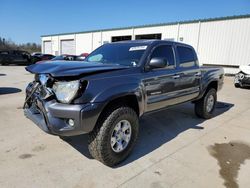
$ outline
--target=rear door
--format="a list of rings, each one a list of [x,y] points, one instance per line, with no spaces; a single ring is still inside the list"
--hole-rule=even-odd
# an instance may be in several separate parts
[[[178,45],[177,44],[176,49],[178,60],[178,69],[180,70],[179,87],[181,91],[180,95],[184,95],[183,96],[181,100],[185,101],[190,100],[198,96],[199,95],[201,78],[201,71],[199,67],[198,60],[195,52],[193,48],[186,46]]]

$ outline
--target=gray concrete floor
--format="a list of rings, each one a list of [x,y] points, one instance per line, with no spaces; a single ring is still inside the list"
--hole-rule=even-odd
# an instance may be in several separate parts
[[[73,137],[67,143],[55,136],[48,135],[23,116],[21,108],[23,103],[25,86],[34,77],[25,71],[23,66],[12,66],[6,67],[0,66],[0,124],[1,128],[0,135],[0,187],[99,187],[186,187],[249,187],[250,159],[250,89],[234,89],[232,78],[226,78],[224,88],[218,94],[218,101],[222,102],[217,107],[215,117],[205,121],[196,117],[193,111],[193,105],[188,103],[168,109],[141,119],[139,139],[134,151],[127,160],[115,168],[110,168],[91,158],[87,149],[87,135]]]

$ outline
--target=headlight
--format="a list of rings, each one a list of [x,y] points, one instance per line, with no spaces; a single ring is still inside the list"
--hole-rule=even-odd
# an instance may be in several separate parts
[[[63,103],[69,103],[73,100],[77,93],[79,89],[80,85],[79,81],[70,81],[68,82],[55,82],[53,86],[53,90],[55,93],[58,100]]]

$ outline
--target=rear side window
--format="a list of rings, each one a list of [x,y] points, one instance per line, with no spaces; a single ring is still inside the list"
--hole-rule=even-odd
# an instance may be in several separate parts
[[[160,58],[164,58],[167,59],[167,60],[169,64],[168,68],[174,68],[175,64],[175,60],[173,51],[172,46],[168,45],[162,45],[158,47],[156,47],[151,56],[151,59],[156,57]]]
[[[177,50],[179,57],[179,66],[182,67],[191,67],[196,65],[196,60],[197,60],[193,50],[192,49],[187,47],[177,46]]]

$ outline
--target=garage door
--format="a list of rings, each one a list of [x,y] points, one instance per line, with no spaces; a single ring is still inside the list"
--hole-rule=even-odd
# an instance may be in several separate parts
[[[52,54],[52,45],[51,41],[44,41],[44,54]]]
[[[61,54],[64,54],[75,55],[75,41],[73,40],[61,40]]]

